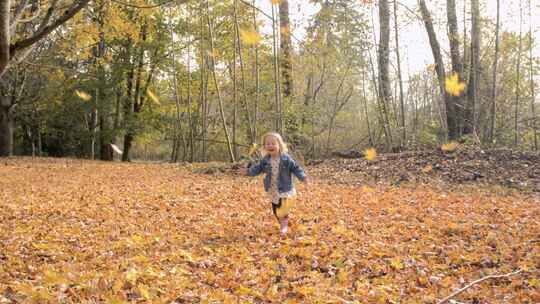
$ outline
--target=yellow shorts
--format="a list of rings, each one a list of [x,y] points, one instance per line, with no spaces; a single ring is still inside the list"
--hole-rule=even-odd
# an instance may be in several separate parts
[[[295,200],[295,199],[291,197],[292,198],[280,198],[278,204],[273,204],[272,202],[272,209],[275,216],[279,219],[286,217],[287,217],[294,204]]]

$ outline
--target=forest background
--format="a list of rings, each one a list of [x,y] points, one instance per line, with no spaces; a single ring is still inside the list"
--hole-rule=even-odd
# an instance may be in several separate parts
[[[111,160],[114,155],[111,143],[120,148],[124,162],[133,158],[179,161],[235,160],[253,150],[261,135],[270,130],[281,132],[297,154],[313,159],[373,147],[385,152],[431,148],[453,140],[493,147],[510,147],[526,150],[538,150],[537,92],[539,60],[537,40],[539,7],[532,1],[390,1],[244,1],[167,1],[163,2],[81,1],[62,1],[34,2],[25,0],[8,4],[0,13],[3,18],[1,55],[2,61],[0,123],[0,155],[67,156]]]

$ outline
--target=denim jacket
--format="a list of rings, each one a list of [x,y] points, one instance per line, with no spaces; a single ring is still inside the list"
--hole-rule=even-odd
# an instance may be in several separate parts
[[[278,191],[282,193],[291,191],[294,187],[292,177],[293,173],[299,180],[304,181],[306,175],[304,171],[290,156],[286,154],[282,154],[280,157],[279,173],[278,178]],[[258,164],[249,168],[248,173],[249,176],[255,176],[260,174],[264,172],[266,175],[264,179],[264,185],[265,191],[269,191],[271,182],[272,168],[270,161],[270,155],[266,155]]]

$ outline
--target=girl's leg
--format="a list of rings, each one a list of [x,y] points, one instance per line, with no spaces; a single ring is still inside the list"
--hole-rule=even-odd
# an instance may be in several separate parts
[[[278,221],[280,225],[280,231],[282,235],[286,234],[288,229],[288,215],[287,215],[280,217],[278,215],[278,210],[282,207],[283,199],[280,198],[277,204],[272,203],[272,207],[273,213]]]
[[[287,233],[288,229],[288,215],[280,220],[280,232],[283,236],[284,235]]]

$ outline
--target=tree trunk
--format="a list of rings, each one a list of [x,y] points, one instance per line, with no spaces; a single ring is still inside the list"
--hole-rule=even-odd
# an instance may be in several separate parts
[[[237,55],[239,39],[237,39],[238,35],[237,31],[238,29],[236,26],[237,18],[236,14],[237,4],[234,0],[233,7],[233,17],[235,25],[233,32],[233,39],[234,43],[233,44],[234,48],[233,52],[232,69],[233,94],[233,115],[232,138],[233,152],[235,160],[238,156],[237,135],[237,127],[238,105],[237,82]]]
[[[439,44],[436,35],[433,25],[431,16],[424,0],[419,0],[420,9],[429,40],[435,63],[435,68],[438,80],[440,93],[445,106],[447,131],[449,139],[455,139],[458,135],[455,113],[448,111],[453,108],[452,101],[449,99],[445,89],[445,74],[444,65]]]
[[[192,115],[192,107],[191,84],[191,43],[189,39],[190,35],[188,35],[187,50],[187,104],[188,108],[187,110],[188,114],[189,134],[189,144],[190,148],[189,161],[192,162],[194,161],[194,136],[193,131],[194,125],[192,121],[193,120]],[[190,30],[190,21],[192,16],[190,7],[188,4],[189,16],[188,22],[186,22],[186,26],[187,26],[186,30],[189,34]],[[185,135],[180,131],[183,139]]]
[[[520,15],[519,18],[519,34],[518,51],[518,55],[516,69],[515,95],[515,102],[514,125],[514,146],[518,146],[518,140],[519,132],[518,127],[519,111],[519,107],[521,95],[521,89],[520,85],[521,79],[521,71],[522,49],[522,17],[523,13],[522,6],[522,0],[519,0]]]
[[[259,113],[258,112],[260,93],[260,84],[259,61],[259,50],[258,45],[254,45],[255,59],[254,67],[255,89],[255,100],[254,109],[253,132],[253,139],[257,139],[258,135],[258,131],[257,126]],[[255,4],[255,0],[253,0],[253,9],[252,20],[255,31],[258,31],[257,20],[256,8]]]
[[[398,71],[399,91],[400,108],[401,114],[401,130],[402,128],[401,136],[402,134],[401,144],[402,148],[406,143],[406,135],[405,112],[403,87],[400,55],[399,46],[399,32],[398,28],[397,5],[397,0],[394,0],[394,13],[395,37],[396,49],[397,67]]]
[[[281,85],[279,69],[279,57],[278,40],[279,31],[277,28],[277,23],[275,9],[274,5],[272,5],[272,18],[273,40],[273,50],[274,80],[274,85],[275,89],[274,93],[275,103],[276,118],[275,123],[275,127],[276,131],[283,135],[283,115],[281,99]]]
[[[12,156],[13,152],[13,137],[14,125],[12,112],[13,106],[11,102],[9,97],[2,94],[0,97],[0,157],[7,157]]]
[[[362,73],[362,92],[363,96],[364,112],[367,124],[367,127],[369,139],[369,145],[372,146],[374,145],[369,118],[368,112],[367,99],[366,89],[365,82],[365,73]]]
[[[450,46],[450,55],[452,67],[452,74],[456,72],[459,81],[463,81],[464,77],[463,72],[463,67],[460,55],[460,45],[457,22],[456,5],[454,0],[447,0],[447,11],[448,35]],[[447,119],[448,129],[453,131],[448,133],[455,133],[449,138],[454,139],[460,135],[459,126],[460,113],[463,108],[463,96],[446,96],[449,100],[446,111],[456,119],[450,120]]]
[[[392,147],[392,139],[391,128],[389,122],[389,115],[387,107],[392,97],[389,75],[389,50],[390,28],[390,17],[388,0],[379,0],[379,11],[380,35],[378,53],[379,85],[379,97],[382,107],[384,118],[384,125],[387,148],[390,151]]]
[[[207,65],[205,44],[204,43],[204,31],[205,33],[204,24],[204,16],[202,13],[200,16],[200,83],[200,96],[202,103],[202,126],[201,131],[202,143],[201,147],[202,151],[201,160],[203,161],[207,161],[207,128],[208,122],[207,117],[208,109],[207,88],[208,90],[207,79],[208,79],[206,71]],[[205,11],[203,7],[203,2],[201,1],[200,11]]]
[[[531,108],[532,124],[534,140],[534,150],[539,150],[538,137],[538,119],[536,116],[536,111],[535,107],[536,97],[535,90],[534,73],[533,66],[534,62],[533,53],[533,37],[532,39],[534,33],[532,29],[532,23],[533,25],[532,17],[532,13],[531,0],[528,1],[529,8],[529,66],[530,80],[529,78],[530,84]]]
[[[464,134],[476,134],[476,109],[479,103],[479,97],[478,93],[479,89],[480,73],[480,45],[481,41],[480,24],[480,19],[479,0],[471,0],[472,23],[471,32],[471,63],[468,88],[468,102],[465,115],[466,121],[465,123]]]
[[[214,82],[219,104],[220,115],[222,122],[227,144],[227,146],[231,162],[235,162],[235,157],[231,143],[223,106],[223,103],[217,78],[215,68],[215,59],[216,58],[212,57],[211,62],[211,70],[213,77]],[[213,28],[212,23],[210,19],[210,11],[209,0],[206,1],[207,9],[207,19],[209,34],[210,54],[214,54],[213,35]]]
[[[292,98],[293,90],[292,67],[292,60],[291,55],[292,51],[291,42],[291,35],[289,13],[289,0],[281,0],[279,5],[280,37],[280,45],[282,57],[281,58],[281,72],[283,80],[283,95],[284,99],[290,103]]]
[[[241,75],[242,99],[242,104],[245,110],[246,116],[248,123],[248,137],[251,144],[255,143],[256,139],[254,131],[254,127],[250,111],[247,100],[248,100],[246,87],[245,80],[245,70],[243,58],[242,47],[242,42],[239,34],[240,30],[238,18],[237,9],[238,2],[239,1],[235,0],[234,4],[235,6],[234,12],[235,26],[236,37],[235,38],[238,43],[238,58],[240,67]]]
[[[4,0],[0,2],[0,79],[6,70],[8,66],[10,59],[10,0]],[[5,134],[0,133],[0,140],[8,135],[7,133]],[[4,109],[2,111],[0,119],[4,119]],[[3,149],[0,147],[0,155],[4,155],[2,154]],[[3,127],[0,127],[0,132],[2,132]],[[0,141],[0,146],[3,145]]]
[[[500,42],[500,37],[499,33],[500,25],[500,0],[497,0],[497,12],[495,34],[495,56],[494,60],[492,81],[491,94],[490,126],[488,137],[489,144],[493,144],[494,137],[494,133],[496,122],[496,110],[497,88],[496,90],[497,84],[497,73],[499,56]]]

